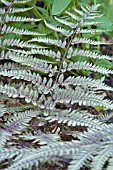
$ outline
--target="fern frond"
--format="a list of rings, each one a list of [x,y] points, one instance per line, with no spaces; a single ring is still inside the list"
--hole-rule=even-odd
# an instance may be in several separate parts
[[[1,0],[1,2],[7,6],[10,6],[11,4],[12,3],[6,0]]]
[[[72,56],[84,56],[96,59],[96,58],[101,59],[113,60],[113,56],[103,55],[99,55],[98,53],[87,50],[81,50],[77,49],[70,54],[70,49],[68,52],[67,58],[70,58]]]
[[[88,6],[87,5],[85,9],[82,5],[81,8],[84,13],[83,16],[84,19],[93,19],[99,17],[100,17],[104,14],[99,14],[97,10],[99,9],[97,8],[101,5],[99,4],[95,4],[97,5]],[[76,11],[75,8],[74,10]]]
[[[72,44],[76,44],[83,43],[94,45],[108,45],[113,43],[110,43],[98,41],[93,40],[85,38],[81,38],[75,37],[72,41],[71,45]]]
[[[90,147],[87,149],[82,148],[77,154],[78,155],[75,155],[76,158],[71,161],[69,165],[67,170],[80,170],[84,165],[87,166],[87,162],[92,160],[93,156],[92,156],[95,151],[96,147],[97,146],[93,146],[93,148],[91,147],[90,149]]]
[[[5,14],[5,8],[1,9],[3,8],[0,8],[0,14]]]
[[[42,19],[37,19],[24,17],[18,16],[10,16],[8,15],[5,17],[5,21],[6,23],[11,22],[37,22],[41,20]]]
[[[56,122],[66,124],[69,126],[86,126],[94,128],[99,128],[101,125],[101,121],[100,123],[98,119],[94,119],[94,117],[86,111],[82,111],[72,110],[74,111],[66,110],[63,111],[59,110],[55,110],[55,111],[53,110],[50,116],[46,117],[45,119],[49,121],[50,122],[58,121]]]
[[[8,158],[8,159],[12,158],[17,155],[20,154],[19,149],[17,149],[14,147],[13,147],[9,149],[1,148],[0,157],[0,161],[1,163],[3,159],[4,160]],[[24,149],[23,148],[23,150],[24,150]]]
[[[52,90],[52,86],[53,82],[52,78],[47,79],[45,76],[42,80],[42,78],[39,74],[33,73],[29,70],[23,70],[17,69],[19,70],[14,69],[16,70],[10,70],[12,69],[8,70],[9,69],[1,71],[0,70],[0,75],[6,76],[8,77],[12,77],[12,79],[21,79],[26,81],[31,82],[37,87],[38,87],[38,92],[41,93],[47,94],[48,93]]]
[[[0,136],[1,140],[0,141],[0,149],[1,151],[1,147],[2,149],[6,143],[7,140],[11,138],[12,134],[11,132],[6,130],[2,128],[1,130],[0,128]],[[3,159],[5,158],[1,158],[0,156],[0,160]]]
[[[101,80],[97,79],[99,80],[93,79],[92,79],[88,77],[82,76],[84,77],[80,76],[76,77],[76,78],[73,76],[69,76],[68,78],[64,80],[61,84],[64,85],[71,85],[69,84],[74,85],[78,85],[88,87],[92,87],[96,89],[103,90],[108,90],[112,91],[113,89],[112,87],[105,85],[105,83]]]
[[[56,27],[46,22],[46,20],[44,20],[45,25],[49,28],[55,31],[59,32],[68,37],[70,37],[73,33],[73,31],[70,32],[69,30],[66,30],[60,27]]]
[[[16,97],[25,98],[25,101],[28,103],[32,102],[34,105],[37,105],[38,93],[39,92],[35,89],[30,88],[29,85],[25,86],[24,84],[21,84],[20,87],[17,88],[19,89],[15,88],[15,85],[10,85],[6,84],[4,85],[1,81],[0,86],[0,93],[2,93],[8,95],[9,97],[18,98]]]
[[[72,23],[74,22],[69,22],[63,19],[57,18],[58,17],[54,17],[57,21],[61,23],[70,27],[71,28],[76,28],[76,24]]]
[[[72,103],[70,104],[78,103],[81,107],[81,105],[90,106],[103,106],[107,109],[111,109],[111,110],[113,109],[113,105],[112,101],[108,100],[109,99],[104,99],[104,96],[102,95],[98,95],[92,92],[90,92],[86,90],[80,88],[76,88],[75,90],[70,89],[72,88],[62,89],[58,89],[58,87],[55,91],[55,95],[54,93],[53,97],[55,101],[55,102],[60,103]]]
[[[37,116],[37,114],[38,116],[40,112],[39,111],[27,110],[28,111],[20,112],[15,114],[14,113],[12,117],[11,115],[11,117],[7,122],[5,125],[6,125],[6,130],[12,133],[13,134],[18,133],[16,132],[20,133],[24,127],[28,125],[29,122],[32,118]]]
[[[75,8],[73,8],[76,13],[80,15],[82,15],[80,16],[84,18],[82,19],[93,19],[99,17],[100,17],[104,14],[98,14],[98,11],[97,10],[100,5],[101,4],[98,4],[94,5],[90,7],[91,6],[86,6],[86,8],[85,8],[82,6],[81,5],[82,10],[79,10]]]
[[[30,133],[28,133],[24,135],[25,134],[21,135],[20,136],[20,137],[26,140],[33,140],[33,144],[34,143],[38,142],[40,145],[46,145],[44,144],[53,145],[53,143],[57,141],[59,138],[60,140],[60,136],[57,134],[46,134],[40,131],[39,131],[34,135]]]
[[[0,68],[1,72],[6,72],[12,70],[12,71],[17,70],[15,71],[19,70],[21,71],[22,70],[28,70],[28,68],[23,67],[15,63],[9,63],[11,62],[7,63],[3,64],[5,65],[0,65]]]
[[[6,106],[5,108],[5,104],[4,106],[1,102],[0,105],[0,117],[2,117],[7,111]]]
[[[12,115],[13,114],[17,114],[15,113],[21,112],[26,110],[27,112],[28,108],[30,110],[31,108],[31,110],[35,109],[35,106],[31,104],[32,105],[25,104],[27,105],[23,104],[22,106],[22,104],[18,106],[7,106],[7,112],[11,114]],[[36,108],[37,108],[37,107],[36,106]]]
[[[104,22],[99,22],[91,21],[93,22],[89,21],[90,22],[87,21],[85,22],[84,22],[80,25],[83,26],[88,26],[101,24]]]
[[[113,157],[109,159],[109,163],[107,169],[108,170],[112,170],[113,168]]]
[[[37,48],[35,49],[40,48],[46,48],[46,47],[35,45],[37,44],[29,44],[29,43],[25,41],[21,41],[20,39],[4,39],[2,43],[2,45],[12,46],[16,46],[22,48]]]
[[[7,52],[6,54],[4,50],[2,50],[0,56],[0,60],[7,59],[9,58],[9,53]]]
[[[44,34],[43,34],[36,32],[29,31],[25,29],[20,29],[12,26],[8,26],[7,28],[6,23],[2,28],[1,34],[8,33],[12,33],[22,35],[46,35]]]
[[[80,34],[89,33],[93,34],[98,33],[107,32],[108,30],[94,29],[78,29],[76,34]]]
[[[96,117],[98,118],[100,122],[106,122],[110,120],[110,118],[111,120],[113,116],[113,112],[111,110],[110,114],[104,113],[101,117],[99,116]]]
[[[57,51],[57,53],[51,50],[39,49],[41,50],[35,49],[31,49],[31,51],[24,51],[23,49],[22,53],[25,54],[29,55],[38,54],[44,55],[50,57],[55,58],[59,61],[61,57],[61,55],[60,51]],[[19,53],[19,50],[18,51]]]
[[[12,4],[22,4],[32,1],[30,0],[22,0],[24,1],[18,0],[14,1],[13,3],[6,0],[1,0],[1,2],[7,6],[10,6]]]
[[[30,8],[10,8],[8,13],[13,13],[11,14],[16,13],[25,12],[30,10],[34,8],[32,7],[28,7]]]
[[[96,66],[97,65],[90,63],[85,62],[87,61],[83,62],[79,62],[79,61],[74,63],[72,62],[68,64],[65,62],[63,62],[63,65],[62,72],[65,72],[66,70],[70,70],[68,71],[75,69],[75,70],[78,69],[76,70],[83,69],[88,70],[96,72],[99,72],[103,74],[113,74],[113,71],[102,67]]]
[[[70,17],[76,21],[80,21],[81,19],[81,18],[74,14],[70,12],[66,11],[65,13],[69,15]]]
[[[52,68],[52,65],[47,63],[52,63],[46,60],[42,60],[37,58],[35,58],[32,56],[25,55],[18,53],[11,53],[10,51],[10,55],[9,58],[14,61],[18,63],[20,63],[24,65],[28,66],[35,70],[41,70],[39,71],[46,73],[50,73],[51,71],[51,75],[55,73],[56,71],[57,73],[57,68],[56,66]]]
[[[10,139],[13,134],[17,133],[19,134],[25,126],[27,126],[29,122],[32,118],[37,116],[40,112],[31,110],[26,110],[28,111],[13,114],[13,116],[11,116],[11,117],[7,122],[6,124],[5,122],[5,129],[0,130],[1,141],[0,142],[0,147],[3,147],[5,145],[6,141]]]
[[[54,142],[54,145],[50,145],[46,147],[44,147],[38,150],[36,149],[28,149],[30,150],[26,151],[26,154],[23,154],[25,155],[20,158],[22,159],[15,159],[12,165],[7,168],[7,170],[13,170],[11,169],[17,170],[19,167],[19,170],[22,170],[22,168],[29,169],[27,168],[32,168],[33,165],[36,165],[38,169],[38,161],[45,162],[51,160],[58,154],[59,156],[66,155],[66,156],[73,155],[76,151],[78,149],[76,149],[78,145],[77,144],[73,142],[74,143],[70,142],[65,142],[65,144],[62,142],[57,143],[56,141],[56,145]],[[21,155],[21,150],[19,150],[20,152]]]
[[[31,1],[32,0],[21,0],[23,1],[19,0],[17,0],[13,3],[18,4],[24,4]]]
[[[50,44],[55,45],[59,47],[64,48],[66,47],[66,41],[61,42],[63,41],[61,40],[59,40],[47,38],[38,37],[40,38],[34,38],[28,41],[29,42],[35,42],[33,41],[40,42]]]
[[[113,149],[113,143],[108,145],[107,144],[106,142],[106,146],[102,147],[100,151],[100,152],[97,153],[99,154],[95,156],[92,160],[91,166],[92,170],[99,169],[97,170],[102,170],[103,167],[106,162],[109,158],[109,157],[113,156],[113,152],[112,147]]]

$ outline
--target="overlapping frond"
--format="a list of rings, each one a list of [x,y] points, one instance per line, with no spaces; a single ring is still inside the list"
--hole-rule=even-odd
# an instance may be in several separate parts
[[[46,117],[46,121],[47,120],[50,122],[58,121],[56,122],[66,124],[69,126],[74,126],[72,127],[79,126],[86,126],[95,128],[99,128],[101,125],[101,121],[100,123],[98,119],[94,119],[94,116],[93,116],[86,111],[78,111],[76,110],[72,111],[68,110],[62,111],[58,110],[54,110],[51,114],[50,116]]]
[[[69,76],[68,78],[63,81],[62,79],[62,84],[65,85],[70,85],[68,84],[75,85],[79,85],[83,86],[92,87],[96,89],[103,90],[108,90],[112,91],[113,90],[112,87],[105,85],[106,84],[102,81],[104,80],[101,80],[97,79],[99,80],[93,79],[92,79],[88,77],[82,76],[84,77],[80,76],[77,76],[76,78],[73,76]],[[59,80],[60,82],[60,78],[59,76]]]
[[[53,145],[53,143],[60,139],[60,136],[57,134],[44,134],[43,132],[39,131],[34,135],[30,133],[25,134],[21,135],[21,139],[22,138],[28,141],[29,140],[33,140],[33,143],[37,143],[37,142],[41,145],[46,145],[44,144]]]
[[[6,84],[4,85],[1,81],[0,86],[0,93],[2,93],[8,95],[9,97],[18,98],[16,97],[25,98],[25,101],[28,103],[32,102],[34,105],[37,105],[38,93],[37,89],[33,89],[28,86],[30,85],[25,86],[24,84],[20,85],[20,87],[16,88],[15,86],[17,85],[10,85]]]
[[[46,77],[42,78],[40,75],[35,73],[35,72],[33,73],[29,70],[21,70],[18,68],[19,69],[15,69],[9,70],[7,69],[0,72],[0,76],[1,75],[9,77],[12,77],[12,79],[20,79],[30,82],[36,86],[37,88],[38,86],[38,92],[41,93],[47,94],[48,93],[53,90],[52,89],[53,82],[52,78],[47,79]]]
[[[75,90],[70,89],[72,88],[69,88],[65,89],[56,89],[55,93],[53,97],[53,99],[56,101],[54,102],[65,103],[65,104],[68,103],[74,104],[75,103],[79,103],[80,107],[81,105],[88,106],[103,106],[108,109],[112,109],[113,108],[113,104],[112,101],[108,100],[109,99],[104,99],[104,96],[95,94],[94,92],[91,92],[88,90],[80,88],[76,88]]]
[[[51,29],[55,31],[59,32],[68,37],[70,37],[73,33],[73,31],[70,32],[69,30],[66,30],[60,27],[57,27],[50,24],[45,21],[47,20],[44,21],[46,26]]]
[[[66,70],[70,70],[68,71],[73,70],[81,70],[79,69],[89,70],[95,72],[99,72],[103,74],[113,74],[113,71],[109,69],[103,68],[105,67],[96,66],[95,64],[89,63],[85,61],[86,62],[82,62],[78,61],[79,62],[73,62],[75,63],[71,62],[68,64],[65,62],[63,62],[63,65],[62,72],[65,72]]]
[[[20,64],[28,66],[30,67],[34,70],[40,70],[41,72],[48,73],[55,74],[53,73],[57,72],[57,66],[54,66],[52,69],[52,64],[48,64],[51,63],[53,63],[49,61],[36,58],[35,58],[32,56],[30,56],[18,53],[10,53],[9,58],[14,61],[18,63],[22,63]]]

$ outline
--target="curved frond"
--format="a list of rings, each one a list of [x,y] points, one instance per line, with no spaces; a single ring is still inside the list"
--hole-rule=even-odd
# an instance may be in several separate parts
[[[76,21],[80,21],[81,19],[81,18],[74,14],[70,12],[66,11],[65,13],[69,15],[70,17]]]
[[[19,132],[17,133],[21,132],[22,129],[26,126],[27,126],[27,125],[32,118],[33,117],[37,117],[35,116],[39,115],[40,112],[38,111],[28,110],[24,112],[21,112],[17,113],[12,115],[14,116],[11,116],[11,117],[7,122],[5,125],[6,125],[6,130],[12,133],[13,134]]]
[[[92,147],[90,148],[89,146],[88,150],[86,147],[86,150],[83,151],[84,148],[81,149],[77,154],[76,156],[75,154],[76,159],[73,159],[70,163],[70,165],[69,165],[67,170],[80,170],[84,165],[87,166],[89,160],[90,161],[91,161],[93,157],[93,155],[92,157],[94,150],[95,152],[96,146],[94,148],[94,145],[92,149]]]
[[[97,155],[92,159],[92,163],[91,164],[92,170],[99,169],[97,170],[102,170],[102,169],[104,165],[108,159],[109,157],[113,156],[113,152],[112,147],[113,149],[113,144],[110,144],[106,146],[105,145],[103,149],[102,147],[99,153],[98,151],[98,155]]]
[[[108,109],[113,109],[113,105],[112,101],[108,100],[109,99],[104,99],[104,96],[102,95],[98,95],[93,92],[91,92],[85,89],[77,88],[74,90],[70,89],[72,88],[62,89],[58,89],[58,87],[55,91],[55,93],[53,97],[54,101],[58,103],[66,103],[64,104],[71,103],[71,104],[78,103],[81,107],[81,105],[88,106],[103,106]]]
[[[55,17],[54,17],[57,21],[72,28],[76,28],[76,24],[72,23],[74,22],[69,22],[65,20]]]
[[[48,64],[51,63],[50,61],[38,59],[39,58],[35,58],[32,56],[25,55],[18,53],[12,53],[10,52],[9,58],[14,61],[18,63],[22,63],[20,64],[28,66],[35,70],[40,70],[41,72],[48,73],[55,74],[53,73],[57,72],[57,68],[56,66],[52,68],[52,64]]]
[[[68,37],[70,37],[73,33],[73,31],[70,32],[69,30],[66,30],[60,27],[56,27],[46,22],[46,20],[44,20],[46,26],[51,29],[55,31],[59,32]]]
[[[99,55],[98,53],[87,50],[82,50],[76,49],[76,50],[71,53],[73,54],[68,53],[67,58],[70,58],[72,56],[84,56],[96,59],[97,58],[98,59],[102,59],[113,60],[113,56],[103,55]],[[69,52],[70,52],[70,51],[69,50]]]
[[[37,88],[38,86],[38,92],[41,93],[47,94],[48,93],[51,91],[52,91],[52,86],[53,82],[52,78],[47,79],[46,77],[42,78],[39,74],[33,73],[29,70],[25,69],[27,70],[13,69],[15,70],[11,69],[13,70],[10,69],[9,71],[6,67],[6,70],[0,71],[0,75],[6,76],[8,77],[12,77],[12,79],[17,79],[21,80],[20,79],[30,82],[36,86]]]
[[[68,78],[61,82],[63,83],[60,84],[65,85],[70,85],[68,84],[74,85],[78,85],[88,87],[90,87],[88,88],[92,87],[96,89],[103,90],[108,90],[113,91],[113,88],[109,86],[105,85],[105,83],[101,80],[98,79],[98,80],[87,77],[83,76],[85,77],[79,76],[75,77],[73,76],[69,76]]]
[[[60,139],[60,136],[57,134],[46,134],[40,131],[39,131],[34,135],[33,136],[30,132],[28,135],[28,133],[24,135],[25,134],[21,135],[21,139],[22,138],[28,141],[29,140],[33,140],[33,143],[37,143],[37,142],[41,145],[45,145],[46,144],[51,145],[55,144],[53,143]]]
[[[99,128],[101,125],[101,121],[100,123],[98,119],[94,119],[94,116],[93,116],[86,111],[82,111],[72,110],[74,111],[67,110],[63,111],[59,110],[53,110],[53,111],[50,116],[46,117],[45,119],[49,121],[50,122],[58,121],[56,122],[66,124],[69,126],[86,126],[95,128]]]
[[[58,46],[58,47],[65,48],[66,46],[66,41],[61,42],[63,41],[61,40],[54,39],[46,38],[38,37],[40,38],[34,38],[28,41],[29,42],[34,42],[34,41],[38,42],[45,43]]]

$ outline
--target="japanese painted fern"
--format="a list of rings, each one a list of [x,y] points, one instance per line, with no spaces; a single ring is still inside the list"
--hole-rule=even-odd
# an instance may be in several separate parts
[[[113,91],[113,88],[108,86],[104,82],[104,77],[97,80],[88,76],[81,75],[79,70],[88,70],[89,75],[95,72],[103,74],[113,74],[113,70],[102,67],[95,64],[95,59],[104,59],[112,61],[113,57],[99,54],[90,50],[90,47],[88,50],[82,49],[82,44],[99,45],[108,43],[106,43],[90,39],[83,36],[88,33],[93,34],[104,32],[93,26],[101,23],[96,21],[102,16],[97,10],[100,5],[96,5],[83,7],[81,5],[81,10],[74,8],[70,11],[65,11],[65,17],[53,17],[57,22],[57,26],[53,25],[46,20],[28,17],[27,11],[32,11],[33,7],[29,7],[30,0],[21,1],[19,0],[15,0],[12,2],[5,0],[1,0],[1,4],[5,7],[0,9],[1,17],[1,37],[0,42],[1,46],[0,67],[0,102],[0,153],[1,169],[9,170],[36,169],[42,169],[42,163],[46,162],[51,163],[51,161],[61,166],[61,162],[67,162],[68,166],[67,170],[78,170],[83,168],[81,167],[89,167],[93,170],[102,170],[107,162],[107,170],[113,169],[113,124],[108,124],[106,123],[110,116],[105,115],[100,118],[89,113],[88,108],[92,107],[101,106],[105,109],[111,110],[111,115],[112,117],[113,102],[105,98],[106,91]],[[33,24],[41,22],[47,27],[56,33],[56,39],[52,34],[48,35],[39,33],[37,29],[25,29],[26,22],[30,22]],[[76,58],[76,56],[84,56],[89,58],[89,62],[83,61],[74,61],[72,57]],[[80,126],[88,130],[81,133],[79,130]],[[63,137],[70,137],[68,142],[63,140]]]

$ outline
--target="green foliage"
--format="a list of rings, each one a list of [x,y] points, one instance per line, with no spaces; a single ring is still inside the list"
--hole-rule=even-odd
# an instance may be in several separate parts
[[[96,4],[91,6],[83,6],[76,8],[74,1],[45,1],[45,9],[42,9],[42,3],[35,0],[32,2],[29,0],[22,1],[18,0],[13,2],[5,0],[1,0],[2,7],[1,12],[1,36],[0,42],[1,46],[0,65],[0,126],[0,162],[1,160],[0,169],[11,170],[36,169],[42,170],[44,163],[63,167],[63,163],[65,162],[68,170],[80,170],[84,167],[94,170],[101,170],[106,166],[108,170],[113,168],[113,130],[113,123],[108,122],[112,117],[113,103],[111,99],[107,99],[107,91],[113,92],[113,88],[105,84],[104,80],[106,75],[113,74],[112,65],[113,57],[99,53],[99,49],[100,45],[110,45],[110,43],[102,42],[98,38],[100,33],[107,30],[107,25],[100,27],[101,21],[107,21],[99,12],[100,4]],[[109,110],[109,114],[102,115],[101,117],[91,114],[89,110],[93,108],[101,108],[106,111]],[[97,72],[97,76],[101,75],[101,79],[97,79],[91,75]],[[52,17],[57,14],[62,16]],[[63,12],[66,8],[68,10]],[[40,7],[37,6],[41,3]],[[88,0],[84,2],[85,4]]]
[[[52,13],[53,15],[57,15],[63,12],[63,10],[65,10],[67,6],[68,6],[71,1],[72,0],[61,0],[63,1],[58,0],[54,0],[52,8]]]

